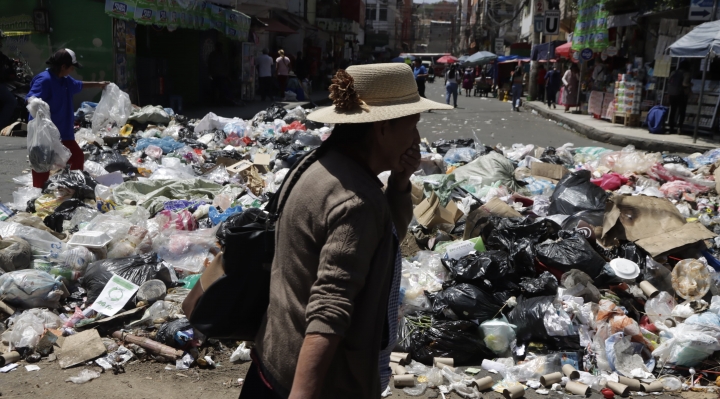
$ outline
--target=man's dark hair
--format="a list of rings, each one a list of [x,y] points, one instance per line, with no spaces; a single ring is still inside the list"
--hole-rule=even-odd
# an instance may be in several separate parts
[[[56,73],[60,71],[63,66],[68,67],[73,66],[72,57],[65,49],[61,49],[54,53],[46,62],[46,63],[51,71]]]

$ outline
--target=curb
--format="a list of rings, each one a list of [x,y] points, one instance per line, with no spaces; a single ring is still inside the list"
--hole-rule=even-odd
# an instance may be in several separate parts
[[[579,134],[593,140],[623,147],[633,144],[637,149],[654,152],[661,152],[668,151],[674,153],[686,153],[688,154],[697,152],[704,153],[711,147],[692,144],[677,143],[648,138],[641,138],[628,136],[604,131],[584,124],[558,114],[551,112],[541,106],[526,101],[523,106],[536,111],[545,118],[560,122],[572,128]]]

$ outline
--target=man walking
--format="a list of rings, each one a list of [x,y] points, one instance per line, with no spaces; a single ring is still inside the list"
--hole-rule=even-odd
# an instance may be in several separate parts
[[[561,85],[561,78],[560,74],[557,70],[557,66],[553,66],[551,70],[547,72],[545,77],[546,91],[546,97],[548,108],[556,108],[556,99],[557,93]]]
[[[272,71],[273,59],[268,54],[268,49],[264,48],[261,55],[256,60],[257,64],[261,97],[263,102],[267,96],[272,101],[274,100],[272,92]]]
[[[426,80],[428,73],[426,68],[422,65],[422,61],[419,57],[414,60],[414,66],[413,71],[418,88],[418,92],[421,97],[425,98]]]

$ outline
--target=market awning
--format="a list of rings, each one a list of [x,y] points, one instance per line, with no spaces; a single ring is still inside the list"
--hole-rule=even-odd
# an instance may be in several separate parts
[[[464,66],[469,66],[482,65],[487,64],[492,62],[498,58],[498,56],[490,52],[484,51],[480,51],[469,56],[463,63]]]
[[[720,20],[718,21],[706,22],[696,27],[687,34],[668,47],[669,53],[672,57],[697,58],[704,58],[711,52],[714,54],[720,54]]]
[[[259,29],[269,32],[281,33],[288,34],[292,34],[297,32],[297,31],[285,25],[276,19],[270,18],[258,18],[258,20],[267,26]]]
[[[553,41],[536,45],[532,48],[531,55],[531,59],[534,61],[546,61],[555,58],[555,51],[556,47],[563,45],[566,41]]]
[[[512,55],[508,56],[502,56],[497,58],[497,63],[501,64],[504,63],[508,63],[515,62],[513,63],[522,62],[530,62],[530,57],[524,57],[516,55]]]
[[[559,58],[570,58],[572,42],[568,42],[555,48],[555,56]]]

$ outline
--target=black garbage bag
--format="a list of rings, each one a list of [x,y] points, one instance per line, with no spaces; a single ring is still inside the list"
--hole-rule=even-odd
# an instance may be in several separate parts
[[[483,228],[482,235],[486,248],[506,251],[512,260],[516,274],[523,277],[532,277],[536,276],[535,267],[535,244],[555,237],[560,228],[556,223],[548,219],[536,220],[521,217],[507,218],[493,217],[487,225]]]
[[[474,147],[474,139],[464,139],[461,138],[449,140],[441,139],[436,141],[432,143],[432,147],[436,148],[438,154],[445,155],[449,150],[453,148],[470,147]]]
[[[553,164],[562,165],[563,163],[562,159],[557,155],[555,147],[550,146],[545,149],[541,155],[540,161]]]
[[[468,283],[489,291],[506,290],[519,288],[512,281],[516,279],[515,272],[512,262],[509,256],[505,251],[495,250],[471,254],[457,260],[451,259],[443,259],[442,263],[450,272],[453,280],[458,283]]]
[[[433,319],[430,328],[413,328],[403,340],[407,342],[407,350],[411,355],[412,359],[427,364],[432,364],[434,357],[446,357],[453,358],[456,365],[467,364],[473,362],[479,363],[483,358],[493,358],[494,356],[483,344],[478,325],[470,321],[460,320],[454,321]]]
[[[207,145],[196,140],[191,138],[182,138],[178,141],[182,143],[183,143],[194,149],[207,149]]]
[[[437,315],[443,315],[448,318],[454,319],[475,320],[482,322],[490,319],[497,315],[506,300],[511,296],[509,293],[501,291],[499,292],[489,293],[473,285],[463,283],[448,287],[433,296],[428,296],[432,305],[433,312]]]
[[[525,297],[556,295],[558,288],[558,280],[550,273],[546,271],[536,278],[523,278],[519,284]]]
[[[282,105],[278,104],[273,104],[266,109],[266,114],[264,120],[266,122],[272,122],[277,119],[283,119],[287,113],[287,111]]]
[[[518,345],[527,343],[533,341],[540,341],[546,343],[551,349],[569,349],[576,350],[580,349],[579,340],[579,335],[563,336],[550,336],[545,328],[544,317],[547,310],[553,310],[554,307],[553,302],[557,296],[540,296],[531,298],[527,298],[523,296],[518,297],[517,304],[507,315],[508,322],[516,326],[516,336]]]
[[[587,170],[579,170],[565,175],[558,183],[551,197],[551,201],[548,211],[548,215],[554,215],[558,214],[567,215],[573,215],[581,211],[604,212],[606,202],[608,195],[604,190],[590,181],[591,176],[591,172]]]
[[[107,259],[94,262],[88,265],[84,276],[79,281],[82,287],[86,289],[88,294],[88,302],[91,303],[95,301],[114,273],[126,279],[139,286],[148,280],[155,279],[163,281],[169,289],[173,286],[172,276],[174,273],[169,267],[161,262],[155,253],[147,253],[149,254],[131,256],[131,257]]]
[[[121,154],[118,150],[113,149],[111,150],[101,151],[100,153],[92,157],[92,160],[100,164],[110,173],[117,171],[119,171],[125,174],[134,173],[138,173],[137,168],[133,166],[127,158]]]
[[[187,318],[183,318],[172,321],[163,323],[158,330],[156,336],[155,340],[163,344],[176,348],[183,349],[190,346],[191,342],[194,338],[194,333],[193,328]]]
[[[627,259],[632,261],[638,265],[641,271],[645,270],[646,265],[646,261],[648,253],[634,243],[632,242],[626,242],[619,245],[612,250],[613,255],[612,258],[622,258]]]
[[[97,183],[87,172],[78,170],[68,170],[66,169],[52,176],[45,182],[43,189],[44,193],[59,189],[66,189],[74,191],[73,198],[81,199],[95,199],[95,194],[94,190]]]
[[[606,263],[604,259],[596,252],[584,236],[576,231],[569,231],[563,230],[558,233],[558,240],[550,240],[540,243],[535,246],[537,258],[542,264],[549,268],[562,272],[567,272],[573,269],[578,269],[583,271],[594,278],[601,272],[603,267]]]
[[[51,229],[59,233],[63,233],[63,222],[66,220],[71,220],[76,210],[81,207],[92,208],[81,200],[76,198],[72,198],[67,200],[66,200],[55,209],[53,213],[45,217],[43,221],[44,224]]]

